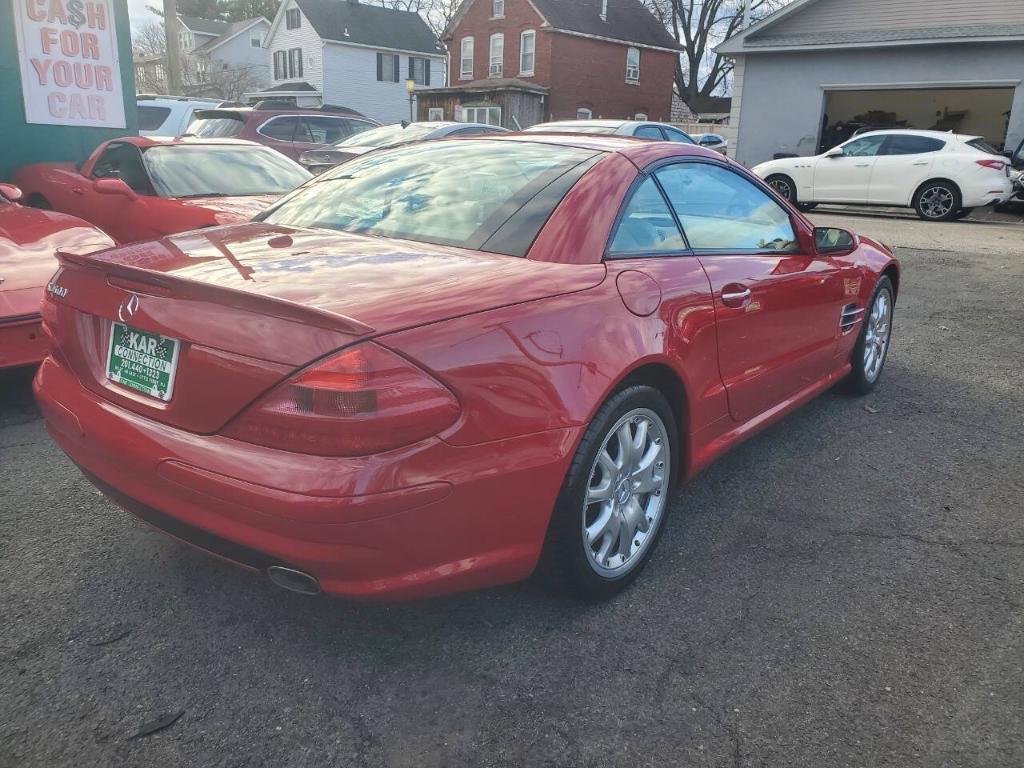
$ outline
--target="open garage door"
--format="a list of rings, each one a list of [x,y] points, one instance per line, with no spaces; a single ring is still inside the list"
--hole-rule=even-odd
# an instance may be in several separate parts
[[[825,95],[825,113],[823,117],[820,150],[824,151],[844,141],[857,132],[873,128],[903,127],[920,129],[951,130],[958,133],[982,136],[990,143],[1001,148],[1005,142],[1014,90],[1006,87],[974,87],[970,88],[900,88],[865,90],[828,90]]]

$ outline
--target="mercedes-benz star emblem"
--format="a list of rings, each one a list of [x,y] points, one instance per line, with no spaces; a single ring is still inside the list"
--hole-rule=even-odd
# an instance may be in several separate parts
[[[139,297],[134,294],[122,301],[118,311],[118,316],[121,321],[126,323],[133,318],[139,307]]]

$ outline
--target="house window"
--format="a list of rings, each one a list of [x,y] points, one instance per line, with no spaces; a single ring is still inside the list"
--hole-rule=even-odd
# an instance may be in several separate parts
[[[408,78],[413,80],[417,85],[430,86],[430,59],[419,57],[409,57],[408,64]]]
[[[474,40],[471,36],[462,39],[461,44],[460,71],[460,79],[473,79]]]
[[[591,119],[593,114],[591,109],[586,107],[578,107],[576,113],[576,119],[581,120],[587,120]]]
[[[528,30],[521,33],[520,50],[520,70],[519,74],[522,76],[532,76],[534,73],[535,55],[535,43],[536,33],[532,30]]]
[[[503,33],[497,33],[490,36],[490,56],[489,77],[501,77],[503,73],[503,59],[504,37]]]
[[[399,82],[400,78],[400,57],[396,54],[391,54],[377,53],[377,80],[384,82]]]
[[[503,18],[505,14],[505,4],[504,0],[492,0],[492,18]]]
[[[293,48],[288,50],[287,54],[288,76],[289,79],[299,78],[303,76],[302,48]]]
[[[497,126],[501,127],[501,108],[496,106],[468,106],[463,108],[463,113],[462,122],[471,122]]]
[[[428,121],[444,121],[444,109],[442,108],[432,107],[428,109]]]
[[[640,49],[631,47],[627,49],[626,66],[626,71],[625,76],[626,82],[634,84],[638,82],[640,75]]]
[[[634,116],[634,121],[646,121],[649,119],[648,114],[641,112],[637,112]]]
[[[286,29],[298,29],[301,25],[301,14],[299,8],[294,8],[286,11]]]
[[[282,50],[273,52],[274,78],[276,80],[283,80],[287,79],[287,61],[288,53]]]
[[[258,48],[262,47],[265,38],[264,31],[252,31],[250,34],[250,46],[253,48]]]

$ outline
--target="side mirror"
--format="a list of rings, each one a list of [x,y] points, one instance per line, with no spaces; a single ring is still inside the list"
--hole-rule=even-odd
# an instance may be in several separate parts
[[[106,195],[117,195],[125,197],[130,200],[134,200],[138,197],[137,193],[120,178],[98,178],[93,183],[93,189],[97,194]]]
[[[0,183],[0,196],[6,199],[10,202],[17,202],[23,198],[23,193],[21,189],[14,184]]]
[[[846,230],[829,227],[815,227],[814,234],[815,251],[817,255],[842,255],[850,253],[856,249],[858,241],[855,235]]]
[[[825,153],[825,157],[832,158],[842,157],[844,154],[844,150],[840,147],[836,147],[831,149]]]
[[[709,136],[705,136],[700,139],[699,143],[702,145],[708,145],[716,143],[715,139]]]

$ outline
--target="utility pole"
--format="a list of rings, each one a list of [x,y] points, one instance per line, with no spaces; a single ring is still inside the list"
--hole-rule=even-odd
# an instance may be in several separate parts
[[[165,36],[165,45],[167,62],[166,83],[169,95],[180,95],[182,89],[181,76],[182,72],[181,63],[179,24],[177,13],[177,0],[163,0]]]

